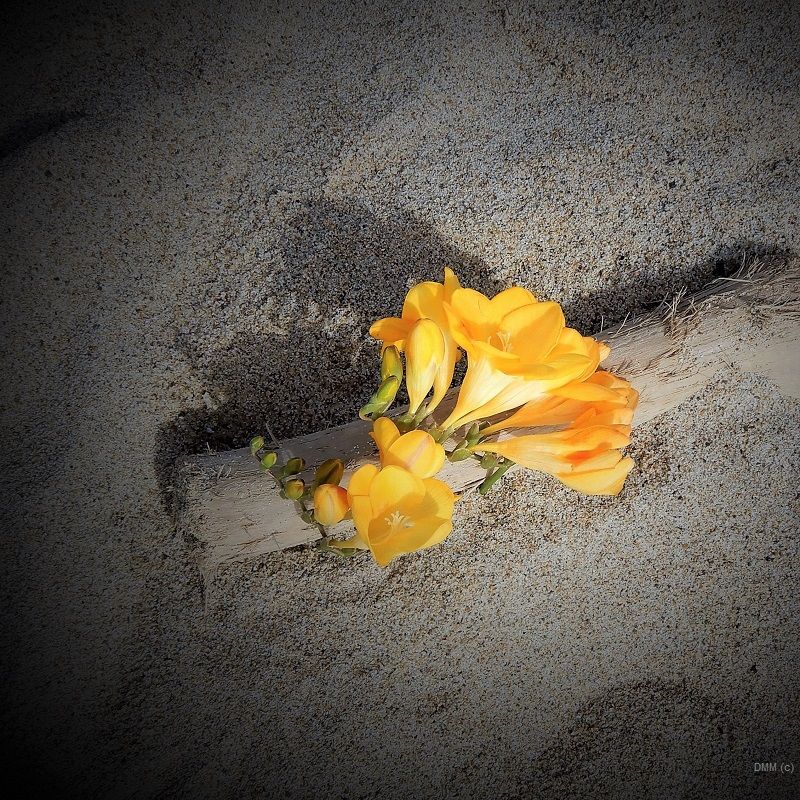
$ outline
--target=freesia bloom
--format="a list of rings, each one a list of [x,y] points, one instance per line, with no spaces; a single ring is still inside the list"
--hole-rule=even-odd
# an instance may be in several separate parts
[[[476,445],[474,449],[503,456],[523,466],[552,474],[566,485],[583,493],[595,495],[617,495],[633,466],[633,459],[622,456],[620,449],[629,443],[632,417],[639,396],[629,383],[606,372],[598,372],[583,382],[569,384],[556,390],[550,395],[527,404],[510,417],[485,430],[491,434],[507,428],[526,427],[563,428],[559,430],[521,435],[501,442],[486,442]]]
[[[468,353],[468,368],[455,408],[442,427],[451,427],[486,418],[514,409],[568,383],[583,381],[591,375],[610,351],[606,345],[567,327],[561,307],[555,302],[540,302],[526,289],[515,287],[503,291],[490,300],[478,291],[457,288],[445,306],[454,340]]]
[[[430,358],[422,340],[409,350],[408,345],[412,331],[420,320],[430,320],[438,326],[444,342],[444,351],[438,363],[432,383],[433,395],[427,410],[431,413],[442,400],[452,381],[455,364],[460,354],[450,329],[450,322],[444,306],[460,286],[459,282],[452,270],[446,268],[443,283],[429,281],[421,283],[411,288],[406,296],[400,318],[390,317],[379,320],[372,325],[369,332],[372,337],[381,341],[384,346],[393,345],[406,353],[406,368],[409,375],[418,375],[427,368]],[[439,345],[428,329],[426,336],[429,345],[435,348],[437,354]],[[414,389],[418,392],[424,382],[420,381]],[[424,393],[430,389],[430,384]],[[424,394],[419,403],[424,399]]]
[[[397,556],[433,546],[443,541],[452,530],[452,515],[456,496],[444,482],[434,478],[423,479],[401,467],[392,465],[379,469],[376,465],[368,464],[359,468],[352,476],[348,490],[356,536],[346,541],[330,542],[330,546],[350,548],[369,549],[378,564],[384,567]]]
[[[357,534],[349,540],[328,542],[331,547],[369,549],[378,564],[384,567],[397,556],[435,545],[444,540],[452,529],[452,515],[456,496],[446,484],[431,476],[440,470],[445,460],[444,449],[423,431],[412,431],[401,436],[395,424],[383,416],[375,421],[372,434],[380,451],[381,468],[371,464],[363,465],[353,474],[348,487],[348,498]]]
[[[350,506],[347,491],[338,485],[328,484],[322,484],[315,490],[313,498],[315,519],[324,526],[334,525],[343,520],[349,512]]]

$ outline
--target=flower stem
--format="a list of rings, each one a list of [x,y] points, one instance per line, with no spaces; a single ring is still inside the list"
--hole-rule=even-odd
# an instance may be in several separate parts
[[[500,466],[493,470],[489,470],[486,477],[478,488],[479,493],[484,497],[491,489],[502,477],[515,462],[506,459]]]

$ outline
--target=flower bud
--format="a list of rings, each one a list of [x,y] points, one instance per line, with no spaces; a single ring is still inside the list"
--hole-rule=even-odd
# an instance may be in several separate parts
[[[391,405],[395,398],[400,385],[400,381],[395,375],[391,375],[382,382],[380,387],[373,395],[368,402],[359,412],[360,419],[370,419],[372,414],[380,415],[384,413]]]
[[[285,477],[298,474],[305,468],[305,462],[303,458],[299,457],[294,457],[289,459],[281,471],[281,475]]]
[[[315,483],[318,485],[329,484],[338,485],[342,478],[344,470],[344,465],[342,461],[337,458],[327,460],[320,465],[315,472]]]
[[[448,459],[452,462],[456,462],[465,460],[473,456],[472,452],[466,449],[456,449],[448,455]]]
[[[466,437],[466,441],[467,445],[472,445],[476,444],[480,436],[481,431],[479,423],[475,422],[470,427],[467,432]]]
[[[255,456],[259,450],[263,448],[265,443],[263,436],[257,436],[252,438],[250,442],[250,449],[251,455]]]
[[[413,415],[419,410],[432,387],[446,354],[446,346],[444,336],[439,326],[431,319],[423,318],[413,325],[406,342],[406,386],[409,397],[409,410]]]
[[[305,483],[300,479],[294,479],[287,482],[284,486],[284,493],[287,499],[294,500],[298,500],[302,497],[305,490]]]
[[[277,456],[273,451],[264,455],[260,460],[260,468],[265,471],[271,469],[275,464],[277,460]]]
[[[390,345],[384,349],[382,357],[380,374],[382,381],[391,376],[397,377],[398,381],[402,381],[403,375],[403,366],[399,350],[396,346]]]
[[[313,499],[314,505],[314,517],[321,524],[325,526],[335,525],[345,517],[349,510],[349,501],[347,491],[341,487],[327,483],[320,486],[315,490]]]
[[[497,465],[498,461],[496,456],[492,453],[485,453],[481,460],[480,465],[482,468],[487,470],[492,469]]]

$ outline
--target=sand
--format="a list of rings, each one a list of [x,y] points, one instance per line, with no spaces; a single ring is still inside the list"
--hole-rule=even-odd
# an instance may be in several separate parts
[[[181,452],[243,444],[266,417],[282,437],[348,421],[372,390],[377,355],[365,332],[372,319],[397,312],[407,286],[452,265],[467,285],[489,292],[516,282],[564,304],[570,323],[588,332],[731,268],[744,254],[798,249],[799,17],[792,4],[700,4],[540,4],[462,3],[269,7],[254,3],[46,8],[6,14],[0,136],[3,375],[2,526],[3,729],[7,754],[28,788],[84,797],[790,797],[800,777],[754,771],[755,762],[800,763],[798,599],[798,404],[726,363],[708,390],[637,432],[630,450],[639,465],[618,500],[584,498],[537,474],[516,475],[485,501],[468,495],[459,505],[455,532],[443,546],[380,569],[363,557],[346,562],[300,549],[225,569],[205,586],[172,525],[171,463]]]

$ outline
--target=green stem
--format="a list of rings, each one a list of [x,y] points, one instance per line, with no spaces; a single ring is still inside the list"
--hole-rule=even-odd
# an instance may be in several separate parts
[[[505,460],[496,470],[487,472],[487,476],[478,488],[479,493],[484,497],[491,489],[502,477],[515,462]]]

